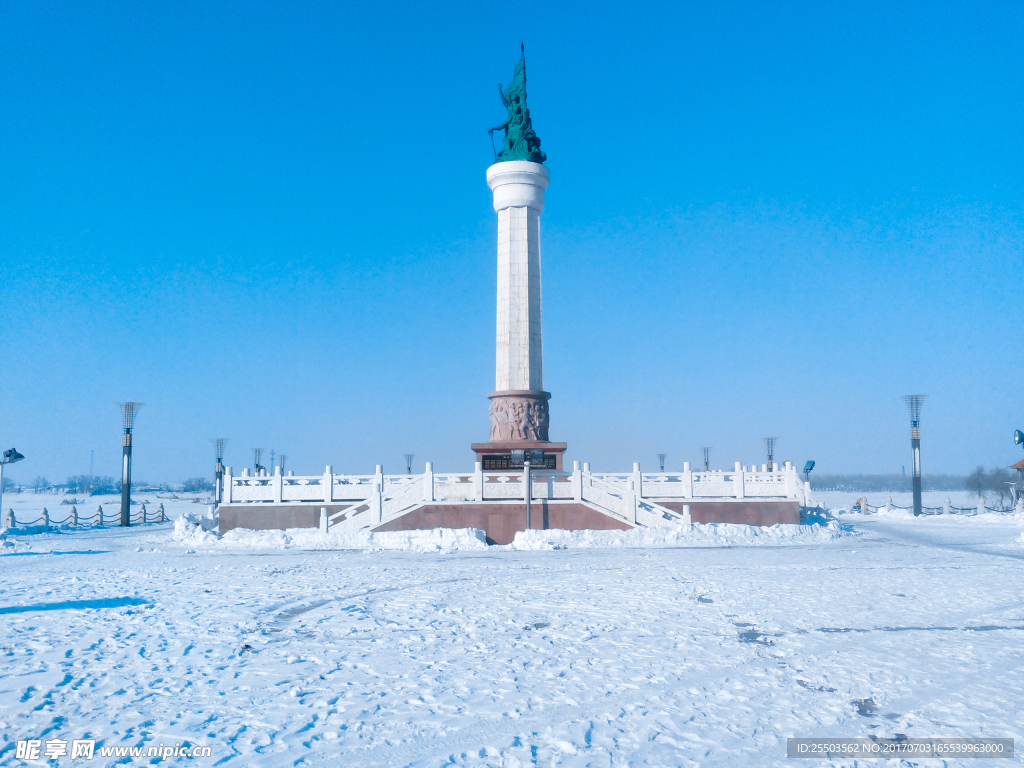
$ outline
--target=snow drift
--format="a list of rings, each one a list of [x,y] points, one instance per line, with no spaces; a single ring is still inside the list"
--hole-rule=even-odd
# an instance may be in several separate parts
[[[504,548],[516,550],[530,550],[592,548],[653,548],[694,547],[769,546],[803,544],[820,544],[855,535],[833,520],[825,525],[778,524],[768,527],[718,523],[685,525],[661,528],[638,528],[626,531],[588,530],[577,531],[559,530],[532,530],[517,533],[513,543]]]

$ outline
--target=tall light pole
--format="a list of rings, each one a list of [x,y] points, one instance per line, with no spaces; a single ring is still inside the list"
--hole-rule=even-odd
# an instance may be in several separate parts
[[[659,460],[660,470],[661,473],[664,473],[665,460],[668,454],[664,453],[657,454]]]
[[[3,474],[3,466],[9,464],[15,463],[24,459],[25,457],[13,448],[4,451],[0,460],[0,513],[2,513]]]
[[[278,458],[279,465],[282,476],[285,474],[285,470],[287,458],[287,454],[281,454]]]
[[[709,465],[710,453],[712,449],[711,447],[702,447],[704,462],[704,467],[705,471],[709,471]]]
[[[254,462],[254,471],[255,475],[259,476],[260,472],[266,470],[260,463],[263,450],[262,448],[253,448]]]
[[[411,454],[407,453],[408,454],[403,454],[407,465],[407,474],[411,475],[413,461],[415,454]]]
[[[124,432],[123,443],[123,463],[120,525],[124,527],[130,526],[131,469],[132,447],[132,436],[135,418],[143,404],[136,402],[120,402],[118,404],[122,412]]]
[[[776,437],[765,437],[763,440],[766,448],[767,456],[767,468],[769,472],[774,471],[774,458],[775,448],[778,438]]]
[[[909,410],[911,422],[912,470],[914,516],[922,515],[922,489],[920,451],[920,411],[926,395],[905,395],[903,399]]]
[[[223,463],[223,458],[224,450],[227,438],[218,438],[213,440],[215,447],[216,460],[215,475],[215,494],[214,499],[215,503],[219,505],[222,497],[222,487],[224,470]]]

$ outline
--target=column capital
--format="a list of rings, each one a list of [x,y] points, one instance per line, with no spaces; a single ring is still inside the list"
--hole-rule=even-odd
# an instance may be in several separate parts
[[[530,207],[539,211],[543,210],[544,193],[549,184],[549,173],[546,167],[538,163],[527,161],[506,161],[493,164],[488,168],[486,174],[487,182],[493,193],[493,208],[497,212],[509,207]]]

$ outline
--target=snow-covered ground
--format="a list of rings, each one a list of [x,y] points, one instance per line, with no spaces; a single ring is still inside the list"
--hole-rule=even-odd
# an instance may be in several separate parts
[[[272,535],[234,532],[220,539],[189,523],[7,536],[0,554],[0,764],[15,764],[15,740],[95,738],[105,745],[196,743],[213,747],[213,758],[183,762],[232,766],[650,765],[787,766],[785,738],[877,735],[1011,737],[1024,736],[1024,522],[1014,517],[920,519],[842,514],[837,525],[737,530],[739,526],[698,526],[671,539],[638,535],[537,533],[508,547],[485,547],[472,532],[376,535],[342,541],[307,531]]]

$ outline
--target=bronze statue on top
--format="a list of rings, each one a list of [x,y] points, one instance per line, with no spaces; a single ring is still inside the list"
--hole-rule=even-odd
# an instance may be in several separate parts
[[[517,64],[512,82],[505,90],[499,82],[499,91],[502,101],[508,112],[508,118],[506,122],[489,130],[493,143],[493,132],[501,130],[505,131],[503,150],[495,153],[495,162],[521,160],[542,163],[546,160],[546,154],[540,150],[541,139],[534,132],[529,110],[527,106],[525,61],[524,46],[521,46],[522,53],[521,58]]]

